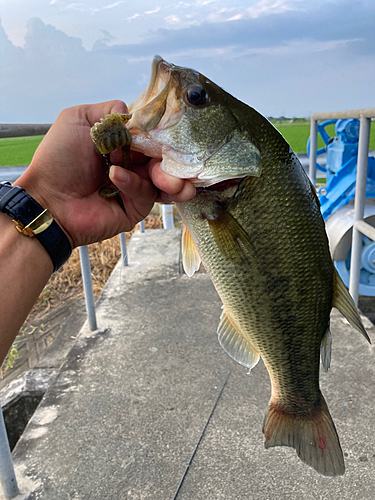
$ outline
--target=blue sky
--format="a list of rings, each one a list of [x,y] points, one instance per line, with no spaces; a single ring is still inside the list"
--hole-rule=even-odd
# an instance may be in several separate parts
[[[152,58],[157,53],[171,62],[198,70],[237,97],[267,116],[309,116],[312,112],[374,107],[375,57],[375,2],[371,0],[259,0],[189,0],[181,2],[139,0],[135,1],[115,0],[0,0],[0,123],[51,122],[64,107],[77,104],[119,98],[129,103],[136,98],[148,83]]]

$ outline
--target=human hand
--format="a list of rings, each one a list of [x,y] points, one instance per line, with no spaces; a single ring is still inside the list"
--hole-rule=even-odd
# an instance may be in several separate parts
[[[121,197],[126,214],[115,199],[103,198],[98,194],[99,187],[108,183],[108,174],[102,164],[102,159],[94,150],[94,145],[90,137],[90,128],[105,115],[115,112],[124,114],[128,112],[125,103],[117,100],[92,105],[79,105],[62,111],[38,148],[29,167],[15,184],[23,188],[43,207],[49,210],[67,235],[73,247],[87,244],[109,238],[120,232],[130,230],[149,213],[155,201],[167,202],[176,201],[186,201],[194,196],[196,190],[189,181],[176,178],[165,173],[160,168],[160,159],[150,159],[139,153],[131,152],[133,171],[128,171],[118,166],[122,154],[118,150],[111,154],[111,162],[118,165],[111,167],[110,176],[112,181],[121,191]]]

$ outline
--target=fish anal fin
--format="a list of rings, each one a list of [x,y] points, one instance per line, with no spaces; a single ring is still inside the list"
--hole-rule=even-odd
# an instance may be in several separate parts
[[[370,339],[364,327],[354,302],[349,292],[345,286],[338,273],[334,267],[334,289],[332,306],[338,309],[353,327],[359,331],[369,343],[371,343]]]
[[[182,254],[183,266],[186,273],[190,278],[193,274],[200,268],[201,259],[197,250],[195,244],[191,235],[189,231],[184,224],[182,236]]]
[[[320,405],[316,408],[307,416],[299,416],[293,415],[285,411],[271,400],[264,422],[263,431],[265,442],[265,448],[277,446],[289,446],[295,449],[300,459],[306,464],[312,467],[319,473],[325,476],[333,477],[343,475],[345,471],[344,459],[337,432],[324,399],[322,395]]]
[[[240,364],[251,370],[258,362],[260,357],[258,353],[247,339],[237,328],[230,317],[225,310],[222,311],[219,326],[217,331],[220,344],[227,354]]]
[[[324,336],[323,337],[321,344],[321,359],[324,371],[327,372],[329,371],[331,360],[332,342],[332,338],[331,333],[329,327],[328,327]]]

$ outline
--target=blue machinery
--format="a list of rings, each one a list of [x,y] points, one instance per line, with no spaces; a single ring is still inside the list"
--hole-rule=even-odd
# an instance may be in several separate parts
[[[320,188],[318,192],[322,208],[322,214],[325,221],[333,260],[339,273],[357,304],[359,295],[375,296],[375,158],[368,155],[371,118],[375,117],[375,108],[342,112],[313,114],[311,118],[311,134],[308,144],[308,155],[310,152],[310,178],[315,186],[316,169],[326,172],[327,187]],[[316,162],[317,156],[326,152],[327,156],[326,169]],[[335,137],[330,137],[326,131],[326,126],[335,123]],[[322,136],[325,147],[317,151],[317,132]],[[319,125],[318,120],[327,120]]]

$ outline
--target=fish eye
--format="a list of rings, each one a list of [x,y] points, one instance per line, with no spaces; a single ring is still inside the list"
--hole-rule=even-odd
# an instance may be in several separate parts
[[[205,104],[207,100],[207,94],[205,90],[200,86],[196,85],[191,87],[187,90],[186,97],[189,103],[196,106],[201,106]]]

